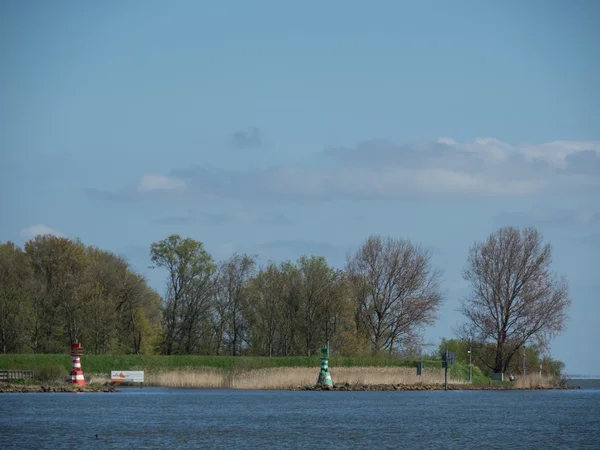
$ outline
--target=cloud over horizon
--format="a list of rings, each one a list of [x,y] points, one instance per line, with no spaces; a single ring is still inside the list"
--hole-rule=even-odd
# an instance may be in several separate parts
[[[439,198],[464,197],[518,197],[547,192],[570,189],[597,190],[600,186],[600,141],[555,141],[537,145],[529,144],[510,145],[493,138],[479,138],[469,142],[458,142],[450,138],[441,138],[433,141],[400,146],[389,140],[377,139],[361,142],[356,147],[327,149],[319,153],[316,163],[312,165],[291,164],[272,167],[267,169],[233,170],[223,169],[211,170],[199,167],[173,169],[169,175],[149,174],[142,177],[134,188],[130,187],[114,192],[91,189],[85,190],[89,198],[110,200],[131,200],[192,197],[226,198],[247,201],[312,202],[339,199],[392,199],[418,196]]]

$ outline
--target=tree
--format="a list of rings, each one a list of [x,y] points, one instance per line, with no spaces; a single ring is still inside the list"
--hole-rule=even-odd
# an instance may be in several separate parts
[[[108,353],[116,339],[116,332],[115,325],[118,319],[115,305],[117,288],[121,272],[126,271],[126,265],[118,263],[114,255],[95,248],[90,247],[85,251],[90,262],[83,281],[80,285],[81,296],[83,297],[83,308],[86,319],[86,336],[85,340],[87,351],[94,354]]]
[[[250,293],[251,297],[250,306],[251,343],[254,353],[265,355],[270,357],[274,356],[277,337],[277,324],[280,317],[280,296],[284,286],[283,277],[275,263],[270,261],[265,268],[260,268],[258,275],[250,282]]]
[[[279,270],[282,276],[283,288],[280,292],[280,302],[281,314],[278,321],[279,347],[278,353],[282,356],[288,356],[302,353],[302,339],[300,327],[301,284],[302,284],[300,272],[297,266],[288,260],[280,264]]]
[[[32,271],[25,253],[11,241],[0,245],[0,352],[5,353],[20,350],[24,339],[24,322],[23,318],[25,309],[30,300],[31,292]]]
[[[25,243],[25,251],[30,261],[34,276],[34,289],[30,322],[28,328],[31,334],[30,339],[34,353],[41,351],[48,352],[57,351],[67,345],[79,336],[83,319],[78,288],[83,279],[83,275],[87,262],[84,246],[81,242],[51,235],[39,235]]]
[[[337,348],[341,343],[340,329],[343,325],[348,323],[351,316],[351,304],[349,300],[347,285],[345,274],[342,270],[331,270],[328,274],[329,287],[326,300],[321,306],[319,314],[319,322],[322,330],[323,342]]]
[[[25,244],[25,252],[10,242],[0,244],[0,346],[2,352],[24,352],[28,345],[34,353],[45,352],[62,352],[68,349],[71,342],[76,338],[85,345],[89,352],[98,354],[112,352],[140,353],[152,349],[156,336],[160,334],[160,296],[150,288],[142,277],[132,271],[126,261],[114,254],[94,247],[85,246],[81,241],[48,235],[39,235]]]
[[[217,352],[226,333],[230,350],[233,356],[241,354],[243,341],[247,340],[248,323],[246,314],[248,293],[248,284],[255,274],[256,262],[254,258],[245,254],[241,255],[235,254],[220,265],[217,298],[213,323],[218,341]]]
[[[571,303],[568,293],[568,284],[566,278],[557,276],[551,271],[552,253],[550,243],[544,244],[542,236],[535,228],[518,229],[513,227],[503,227],[490,235],[486,241],[476,243],[470,248],[467,263],[462,276],[471,286],[471,295],[462,301],[461,310],[466,319],[466,324],[457,332],[464,337],[470,335],[481,344],[492,343],[495,347],[491,357],[483,357],[481,361],[496,373],[505,372],[518,350],[532,339],[543,345],[564,329],[567,318],[567,310]]]
[[[357,333],[360,333],[360,326],[365,327],[369,335],[373,354],[385,349],[391,354],[394,349],[401,346],[403,339],[411,339],[418,328],[425,325],[433,324],[442,301],[439,285],[440,271],[432,268],[430,252],[404,239],[383,238],[377,235],[369,237],[360,249],[348,258],[346,269],[348,275],[350,294],[355,302],[357,326]]]
[[[331,268],[324,257],[310,256],[302,256],[297,262],[300,278],[300,323],[304,341],[304,352],[308,357],[315,353],[320,347],[333,339],[343,314],[343,302],[342,273]]]
[[[455,354],[455,362],[465,364],[469,364],[469,350],[472,346],[470,347],[468,340],[464,340],[450,339],[442,338],[437,350],[436,356],[438,359],[440,355],[444,354],[446,350]]]
[[[182,239],[179,235],[171,235],[165,239],[151,245],[151,259],[153,263],[153,268],[160,267],[168,271],[167,293],[164,306],[165,346],[165,353],[170,354],[177,352],[189,354],[194,353],[199,347],[199,339],[205,331],[202,326],[207,317],[211,299],[214,293],[216,267],[211,256],[204,248],[202,243],[189,238]]]

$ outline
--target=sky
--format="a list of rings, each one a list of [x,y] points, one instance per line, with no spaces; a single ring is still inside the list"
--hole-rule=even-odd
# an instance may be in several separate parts
[[[426,330],[427,342],[436,344],[463,320],[456,308],[469,291],[461,276],[469,247],[504,225],[536,226],[553,246],[555,272],[568,276],[572,305],[566,332],[553,341],[551,350],[571,374],[600,374],[600,359],[596,357],[598,341],[600,242],[600,60],[600,3],[592,0],[458,1],[301,2],[253,1],[206,2],[190,1],[25,2],[5,0],[0,6],[0,240],[22,244],[40,232],[76,238],[124,256],[162,295],[165,284],[164,273],[149,269],[149,244],[174,233],[200,240],[218,261],[237,251],[259,254],[259,262],[293,260],[304,254],[324,255],[334,267],[343,268],[347,252],[353,252],[372,234],[410,239],[432,250],[434,265],[442,270],[445,302],[436,325]]]

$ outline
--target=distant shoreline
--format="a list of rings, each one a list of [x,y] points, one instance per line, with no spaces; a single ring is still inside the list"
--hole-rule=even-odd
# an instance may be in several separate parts
[[[83,386],[79,386],[67,384],[62,385],[32,384],[0,384],[0,393],[77,393],[100,392],[119,392],[119,390],[113,386],[105,385],[98,385],[94,384]]]
[[[436,384],[432,385],[334,385],[333,387],[325,386],[307,386],[299,388],[298,390],[323,391],[422,391],[445,390],[445,386],[441,384]],[[530,387],[525,387],[489,385],[459,384],[448,384],[448,390],[488,390],[505,391],[510,390],[514,391],[548,390],[561,390],[580,389],[580,387],[572,385],[560,386]]]
[[[315,385],[301,386],[294,388],[265,388],[261,389],[251,388],[241,389],[225,388],[188,387],[184,389],[228,389],[237,391],[258,390],[301,391],[434,391],[445,390],[445,386],[441,384],[414,385],[386,384],[367,385],[361,384],[344,384],[331,387]],[[120,390],[111,385],[89,385],[83,386],[61,385],[12,385],[0,385],[0,393],[92,393],[96,392],[113,393],[120,392]],[[530,387],[498,386],[459,384],[448,384],[448,390],[467,390],[516,391],[557,390],[567,390],[580,389],[580,386],[572,385],[548,387]],[[150,386],[141,386],[147,388],[179,389],[177,387]]]

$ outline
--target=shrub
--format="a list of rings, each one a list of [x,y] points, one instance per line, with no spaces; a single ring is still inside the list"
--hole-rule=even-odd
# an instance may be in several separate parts
[[[45,366],[38,367],[34,374],[36,380],[44,382],[52,382],[63,381],[67,380],[69,374],[66,369],[62,366],[58,365],[43,365]]]

